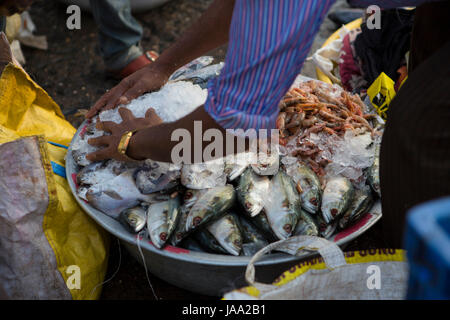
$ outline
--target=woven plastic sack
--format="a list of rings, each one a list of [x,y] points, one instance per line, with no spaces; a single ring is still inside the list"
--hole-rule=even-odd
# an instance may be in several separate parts
[[[257,299],[264,300],[354,300],[358,299],[365,300],[399,300],[405,297],[408,278],[408,267],[404,250],[388,249],[376,249],[345,253],[334,243],[322,238],[307,236],[298,236],[273,243],[262,249],[252,257],[247,267],[245,277],[250,286],[232,291],[224,295],[224,299],[231,300]],[[301,262],[280,275],[272,284],[266,284],[255,281],[255,262],[272,250],[276,250],[298,256],[313,252],[318,253],[320,257]]]
[[[10,64],[5,69],[0,79],[0,250],[0,299],[97,299],[100,295],[107,266],[108,238],[107,233],[85,214],[73,197],[65,176],[64,159],[75,129],[64,118],[58,106],[22,69]]]

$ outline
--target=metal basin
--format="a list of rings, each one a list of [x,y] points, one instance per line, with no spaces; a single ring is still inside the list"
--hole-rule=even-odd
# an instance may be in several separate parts
[[[245,271],[251,257],[238,257],[225,255],[196,252],[167,245],[163,250],[158,249],[147,239],[140,239],[139,243],[144,257],[145,263],[150,273],[178,287],[204,295],[215,296],[221,296],[226,292],[246,285],[244,278]],[[72,158],[71,152],[74,139],[78,136],[85,126],[85,121],[77,131],[69,148],[66,158],[66,173],[71,190],[76,200],[86,213],[105,229],[120,240],[122,244],[142,265],[143,263],[137,244],[137,236],[127,231],[120,223],[94,208],[76,195],[76,185],[74,177],[78,169]],[[256,263],[256,273],[258,281],[270,283],[282,273],[303,259],[313,254],[305,252],[302,256],[293,256],[282,253],[267,254],[265,258]],[[378,201],[372,208],[358,223],[334,235],[330,240],[335,241],[338,245],[343,246],[360,235],[376,223],[381,217],[381,206]]]

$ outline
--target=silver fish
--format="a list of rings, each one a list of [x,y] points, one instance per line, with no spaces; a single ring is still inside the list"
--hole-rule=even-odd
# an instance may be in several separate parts
[[[375,154],[374,161],[371,167],[369,168],[368,173],[368,180],[369,184],[379,197],[381,197],[380,181],[379,172],[379,160],[380,144],[377,144],[375,148]]]
[[[235,198],[235,191],[232,185],[228,185],[221,187],[217,187],[209,189],[201,196],[191,209],[186,220],[186,232],[189,232],[198,227],[221,217],[234,204]]]
[[[266,176],[260,176],[255,173],[251,168],[248,168],[240,177],[239,183],[237,189],[236,187],[237,198],[243,207],[246,213],[251,217],[253,217],[260,213],[264,206],[265,200],[269,193],[270,179]]]
[[[253,224],[243,217],[239,217],[239,225],[241,232],[243,242],[242,247],[242,254],[245,256],[252,256],[258,251],[269,244],[267,240],[257,228]]]
[[[341,176],[336,176],[327,181],[323,194],[321,209],[322,216],[326,223],[329,223],[343,214],[348,207],[351,202],[353,197],[354,189],[350,181],[346,178]]]
[[[82,168],[77,174],[77,181],[78,185],[91,185],[102,184],[110,180],[128,170],[135,168],[135,165],[117,161],[115,160],[109,160],[105,162],[95,162],[88,165]]]
[[[265,213],[270,226],[278,239],[286,239],[291,236],[299,218],[297,211],[301,209],[301,200],[295,188],[295,185],[291,178],[285,173],[283,171],[279,171],[272,179],[270,185],[269,195],[264,208]]]
[[[233,181],[243,173],[247,167],[233,164],[226,164],[225,167],[224,171],[227,176],[229,182]]]
[[[89,153],[78,149],[76,150],[72,150],[72,156],[74,161],[79,167],[83,167],[87,166],[92,163],[92,162],[86,159],[86,155]]]
[[[158,162],[149,160],[146,160],[143,166],[136,170],[135,175],[134,173],[136,184],[141,193],[146,194],[170,189],[179,184],[178,180],[181,174],[180,167],[169,163]]]
[[[181,209],[181,205],[180,196],[178,192],[174,192],[170,197],[171,197],[169,201],[170,205],[168,219],[167,218],[169,237],[173,233],[179,221],[180,217]]]
[[[223,159],[216,160],[200,163],[191,164],[187,164],[183,165],[181,172],[181,184],[189,189],[200,189],[213,188],[219,186],[224,186],[226,183],[226,175],[224,172],[224,163]]]
[[[274,175],[278,172],[279,168],[279,153],[277,152],[271,153],[261,152],[257,154],[257,157],[256,162],[251,164],[251,166],[256,173],[260,175]]]
[[[106,163],[102,162],[96,162],[88,165],[82,168],[76,175],[76,180],[78,185],[91,185],[100,182],[96,180],[96,175],[95,173],[100,170],[104,169]]]
[[[273,242],[277,240],[278,238],[273,231],[267,218],[267,216],[265,210],[262,210],[262,212],[256,216],[250,219],[250,220],[258,229],[269,242]]]
[[[220,74],[222,68],[224,65],[223,61],[218,64],[210,65],[192,72],[185,74],[187,75],[179,76],[176,81],[184,80],[185,81],[189,81],[200,86],[203,89],[205,89],[209,80],[216,77]]]
[[[245,170],[249,167],[252,162],[256,157],[252,153],[245,152],[234,155],[225,156],[225,164],[224,171],[227,177],[230,182],[242,175]]]
[[[169,78],[169,80],[174,80],[185,79],[193,72],[203,68],[211,64],[214,60],[214,58],[210,56],[202,56],[198,58],[181,67],[172,74]]]
[[[292,234],[296,236],[300,235],[317,236],[319,235],[319,230],[314,219],[305,211],[301,209],[298,211],[299,217],[299,218],[295,228]]]
[[[303,209],[312,214],[316,213],[319,210],[321,201],[321,184],[319,179],[315,173],[308,167],[302,163],[296,162],[297,163],[286,168],[287,174],[291,176],[296,184],[297,191],[299,192],[302,200],[302,205]]]
[[[146,216],[146,210],[142,206],[138,206],[122,211],[119,217],[119,221],[131,232],[135,233],[139,233],[145,226],[147,221]]]
[[[332,236],[333,236],[337,228],[338,224],[338,220],[334,220],[329,223],[325,222],[325,221],[322,216],[323,215],[315,215],[319,232],[319,235],[324,238],[328,239]]]
[[[147,210],[147,229],[151,240],[156,247],[161,249],[164,246],[174,230],[179,218],[180,214],[180,203],[178,197],[176,197],[167,201],[156,203],[150,205]]]
[[[232,255],[238,256],[242,249],[242,238],[240,230],[238,225],[237,218],[232,214],[228,214],[217,220],[213,222],[206,226],[203,232],[209,232],[226,252]]]
[[[197,201],[203,194],[207,192],[208,189],[199,190],[187,189],[184,195],[183,203],[180,209],[180,218],[170,239],[170,243],[174,246],[178,245],[189,233],[186,230],[186,223],[188,215],[191,209]]]
[[[339,220],[339,227],[343,229],[349,225],[356,221],[365,213],[369,210],[373,203],[374,199],[370,187],[366,185],[363,189],[356,189],[354,195],[353,200],[346,211]]]
[[[206,193],[208,189],[199,190],[191,189],[187,189],[184,194],[183,200],[183,204],[181,209],[182,211],[186,211],[188,213],[201,196]]]
[[[78,197],[86,201],[88,201],[86,195],[86,194],[89,190],[89,187],[87,186],[81,185],[83,186],[78,187],[76,192]]]
[[[90,205],[111,217],[117,219],[122,211],[129,208],[137,206],[142,201],[152,203],[158,200],[162,196],[158,194],[145,195],[141,194],[134,183],[133,170],[128,170],[101,185],[95,185],[89,188],[89,189],[86,193],[86,198]]]
[[[193,233],[193,237],[201,246],[203,248],[208,252],[211,253],[228,254],[228,253],[220,244],[214,237],[211,233],[208,232],[203,229],[200,229]]]
[[[112,179],[128,170],[137,168],[135,164],[121,162],[114,160],[109,160],[105,162],[98,162],[92,163],[87,166],[83,167],[77,174],[76,178],[79,185],[92,185],[101,184]]]
[[[105,164],[105,168],[116,175],[119,175],[126,171],[130,169],[136,169],[138,165],[134,163],[128,162],[116,161],[118,160],[110,159],[112,160],[108,160]]]
[[[241,216],[235,215],[239,218],[238,221],[239,225],[243,239],[244,244],[245,243],[254,242],[261,242],[268,243],[267,239],[264,236],[255,225],[251,222],[250,222],[248,218]]]

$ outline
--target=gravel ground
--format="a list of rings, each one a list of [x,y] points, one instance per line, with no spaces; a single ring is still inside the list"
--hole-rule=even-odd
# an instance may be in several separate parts
[[[61,107],[68,120],[77,128],[84,118],[76,115],[78,109],[88,108],[108,89],[115,85],[116,81],[105,77],[103,63],[97,51],[97,26],[88,12],[82,12],[81,30],[71,31],[65,28],[67,16],[66,11],[67,6],[56,1],[40,1],[35,2],[30,11],[32,17],[37,27],[37,34],[48,36],[49,51],[42,51],[24,47],[23,51],[27,61],[25,67],[33,79],[44,88]],[[143,47],[161,52],[169,46],[192,22],[196,20],[213,0],[176,0],[153,10],[135,15],[144,27]],[[111,245],[109,263],[106,279],[112,278],[103,287],[101,299],[155,299],[151,289],[146,279],[144,268],[118,245],[118,240],[111,236]],[[188,299],[217,299],[192,293],[175,287],[156,277],[150,275],[150,280],[159,299],[167,300]],[[376,225],[363,236],[349,244],[347,250],[382,247],[382,241],[378,235],[380,227]],[[311,52],[315,51],[338,26],[326,18],[314,42]],[[306,62],[302,71],[305,76],[316,77],[312,63]],[[226,46],[215,50],[209,53],[219,60],[223,60],[226,52]],[[345,1],[338,0],[331,10],[347,6]]]

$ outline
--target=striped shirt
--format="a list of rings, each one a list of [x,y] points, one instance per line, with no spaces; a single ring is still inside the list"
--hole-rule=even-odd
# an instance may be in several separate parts
[[[299,73],[312,44],[314,37],[334,0],[236,0],[229,32],[229,44],[224,67],[220,75],[208,83],[208,97],[204,106],[209,115],[220,125],[226,129],[270,129],[275,128],[279,102],[286,93]],[[410,5],[415,6],[427,1],[423,0],[405,1],[350,0],[349,3],[363,7],[378,3],[379,7],[389,8]]]

